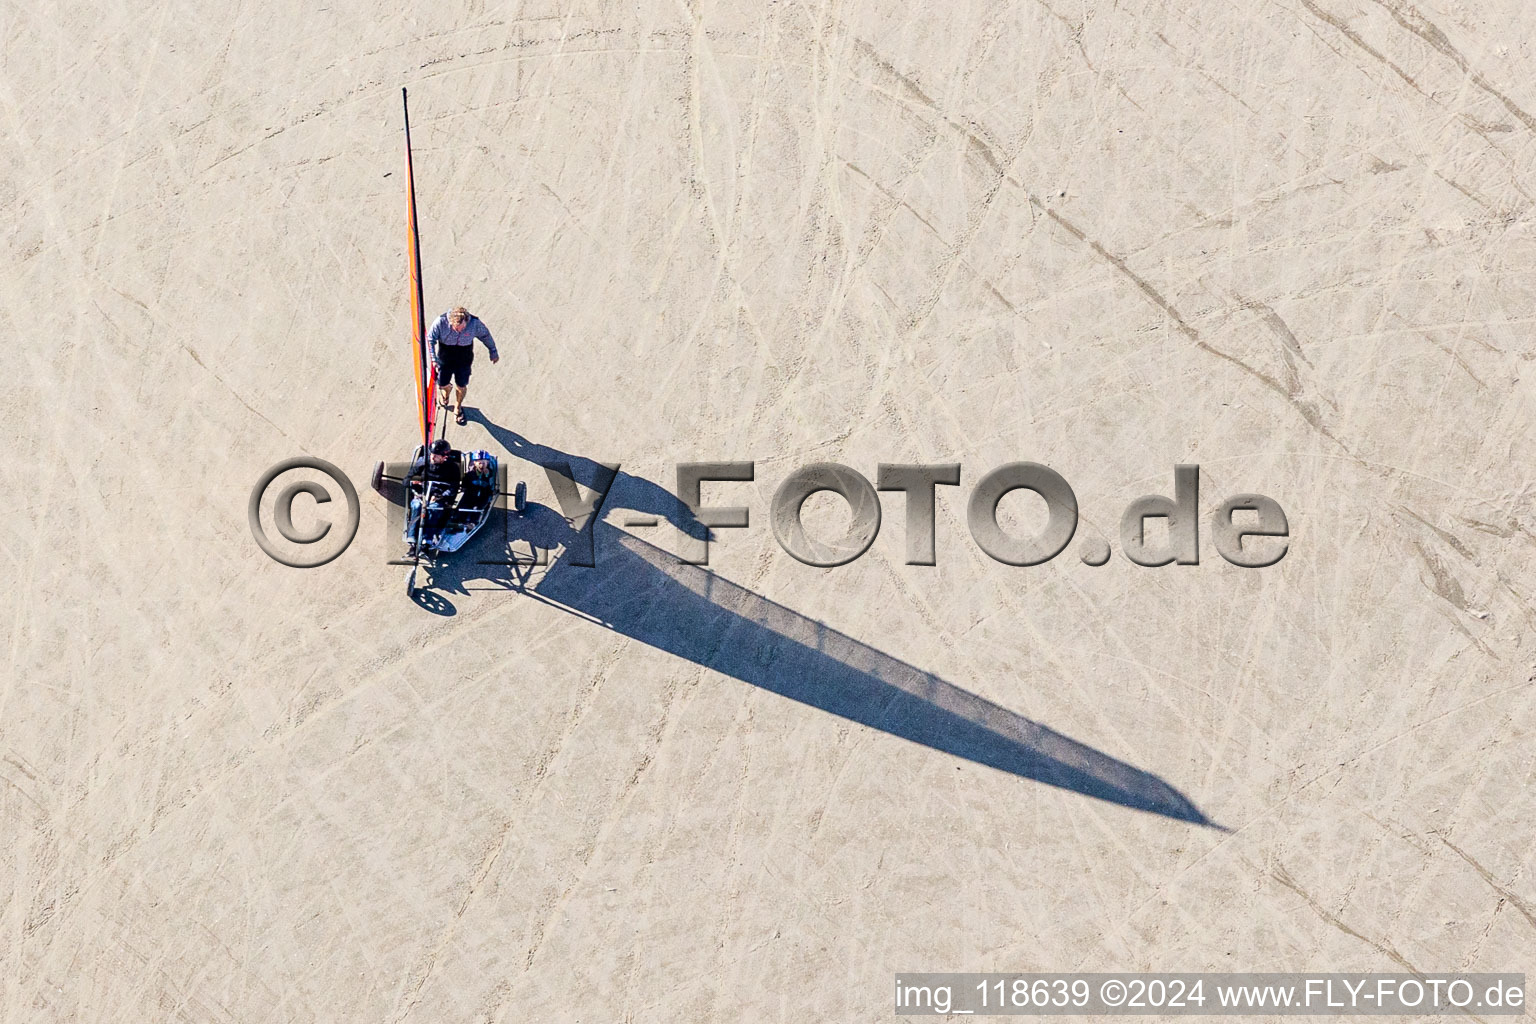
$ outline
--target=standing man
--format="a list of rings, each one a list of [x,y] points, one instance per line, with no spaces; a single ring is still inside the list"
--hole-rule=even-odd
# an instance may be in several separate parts
[[[485,344],[492,364],[500,360],[493,338],[484,324],[460,305],[437,318],[428,333],[440,391],[439,396],[440,404],[449,410],[455,407],[448,402],[450,381],[455,385],[456,413],[456,424],[465,425],[464,399],[473,360],[473,344],[476,337]]]

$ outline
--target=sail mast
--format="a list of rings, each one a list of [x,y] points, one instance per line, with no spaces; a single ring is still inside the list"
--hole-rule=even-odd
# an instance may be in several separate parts
[[[405,118],[405,129],[408,199],[408,253],[410,280],[411,325],[415,365],[421,443],[424,449],[431,444],[435,418],[435,370],[427,349],[422,282],[419,233],[412,161],[407,90],[402,86],[402,102]]]

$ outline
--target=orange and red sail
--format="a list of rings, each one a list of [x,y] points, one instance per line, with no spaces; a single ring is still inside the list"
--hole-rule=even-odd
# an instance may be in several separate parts
[[[408,203],[408,253],[410,284],[409,295],[421,442],[424,447],[431,445],[435,422],[435,368],[427,347],[424,311],[419,234],[411,150],[408,104],[406,90],[402,87],[402,99],[405,115]]]

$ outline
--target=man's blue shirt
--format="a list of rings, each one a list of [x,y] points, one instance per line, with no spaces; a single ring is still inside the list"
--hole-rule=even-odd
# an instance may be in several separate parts
[[[427,339],[430,345],[434,361],[439,360],[439,347],[444,345],[455,347],[472,346],[475,339],[483,341],[492,359],[499,358],[493,338],[488,329],[479,318],[471,315],[462,330],[455,331],[448,323],[448,314],[444,313],[435,320],[428,333]]]

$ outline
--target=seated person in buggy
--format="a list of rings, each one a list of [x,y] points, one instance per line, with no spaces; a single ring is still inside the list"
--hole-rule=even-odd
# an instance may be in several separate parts
[[[425,459],[418,457],[412,466],[407,478],[411,494],[410,511],[413,522],[421,512],[423,494],[428,491],[423,530],[428,533],[438,530],[444,525],[453,507],[462,482],[462,454],[453,448],[445,438],[434,441]]]
[[[476,515],[490,505],[495,495],[496,482],[493,462],[489,452],[477,451],[468,455],[468,468],[462,476],[462,493],[458,505],[459,511]]]
[[[467,455],[452,448],[445,438],[432,443],[427,460],[417,459],[408,474],[411,524],[420,516],[424,553],[455,550],[482,525],[496,497],[496,461],[488,451],[475,451]],[[415,534],[408,527],[408,537],[414,548],[407,554],[414,555]]]

